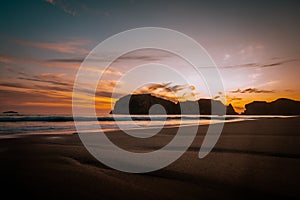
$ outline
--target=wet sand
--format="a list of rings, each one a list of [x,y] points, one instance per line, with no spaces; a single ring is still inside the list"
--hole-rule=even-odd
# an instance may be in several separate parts
[[[105,166],[92,157],[83,146],[78,135],[32,135],[15,138],[0,139],[0,166],[1,188],[2,195],[8,194],[11,199],[16,196],[44,199],[69,198],[78,199],[223,199],[251,199],[261,197],[265,198],[280,197],[286,199],[300,199],[300,118],[288,118],[286,119],[266,119],[229,123],[225,124],[221,137],[212,152],[202,160],[197,157],[207,126],[200,126],[196,137],[192,145],[184,155],[166,168],[154,172],[143,174],[133,174],[116,171]],[[153,151],[168,143],[173,137],[176,132],[176,128],[169,128],[163,130],[157,135],[149,139],[134,139],[120,132],[108,133],[110,139],[123,148],[132,151]]]

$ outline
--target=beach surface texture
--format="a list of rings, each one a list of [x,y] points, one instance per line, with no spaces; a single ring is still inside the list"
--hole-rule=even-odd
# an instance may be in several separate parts
[[[0,173],[2,189],[2,194],[12,198],[19,196],[26,198],[53,199],[153,199],[239,199],[270,198],[279,197],[283,199],[300,199],[300,117],[283,119],[270,119],[250,120],[225,124],[221,137],[212,151],[203,159],[198,159],[198,153],[208,126],[199,126],[198,134],[190,148],[176,161],[165,168],[151,173],[139,174],[124,173],[107,167],[92,157],[82,144],[77,134],[26,135],[17,137],[0,139]],[[119,131],[107,133],[108,137],[116,144],[129,151],[137,152],[154,151],[167,144],[173,137],[176,132],[176,128],[165,128],[159,134],[147,139],[141,139],[133,138]],[[186,130],[188,135],[188,126]]]

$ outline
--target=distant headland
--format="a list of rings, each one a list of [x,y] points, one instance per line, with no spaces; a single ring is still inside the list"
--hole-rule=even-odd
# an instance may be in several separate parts
[[[18,114],[18,112],[14,111],[10,111],[12,110],[8,111],[4,111],[3,114]]]
[[[226,110],[226,115],[238,115],[231,104],[227,106],[218,100],[208,99],[200,99],[196,101],[190,101],[182,102],[179,104],[168,100],[153,96],[150,94],[132,94],[120,98],[115,104],[114,109],[109,113],[118,114],[147,115],[150,110],[150,114],[199,114],[199,110],[201,115],[211,115],[212,113],[211,109],[212,105],[217,108],[221,108]],[[281,98],[271,102],[259,101],[255,101],[245,105],[245,110],[241,115],[300,115],[300,101],[293,100],[284,98]],[[155,105],[160,105],[165,109],[157,109],[151,110],[151,107]],[[126,109],[126,107],[129,103],[129,109]],[[184,108],[182,113],[181,107]]]
[[[250,115],[300,115],[300,101],[297,101],[285,98],[280,98],[276,100],[271,102],[261,101],[255,101],[245,105],[245,111],[241,114]]]

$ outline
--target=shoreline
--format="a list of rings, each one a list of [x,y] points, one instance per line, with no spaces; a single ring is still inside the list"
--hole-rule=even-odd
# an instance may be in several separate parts
[[[250,120],[274,119],[298,118],[300,118],[300,116],[290,115],[292,116],[287,116],[281,115],[277,116],[259,115],[254,115],[248,116],[246,115],[237,117],[237,119],[235,115],[228,115],[223,117],[226,117],[230,118],[223,121],[216,121],[212,123],[211,123],[207,121],[211,121],[209,119],[205,120],[202,121],[203,124],[192,124],[172,125],[165,125],[162,129],[178,128],[179,126],[184,127],[206,126],[209,126],[210,124],[225,123],[223,124],[229,123],[240,122]],[[1,134],[0,137],[0,141],[1,139],[12,138],[17,138],[32,135],[67,135],[78,134],[75,127],[75,130],[54,131],[38,132],[13,133],[9,134]],[[153,126],[151,127],[143,127],[130,129],[126,129],[126,131],[144,131],[153,129],[157,129],[157,127]],[[111,133],[120,131],[122,131],[118,128],[114,129],[103,129],[105,133]],[[97,131],[93,131],[91,132],[95,132]],[[204,117],[207,118],[207,116]],[[253,117],[251,118],[248,117]]]

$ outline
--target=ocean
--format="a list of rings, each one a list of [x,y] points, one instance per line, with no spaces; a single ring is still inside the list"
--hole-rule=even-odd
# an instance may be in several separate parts
[[[195,125],[202,125],[220,123],[224,122],[224,123],[248,120],[254,120],[262,118],[287,117],[289,116],[247,116],[237,115],[215,116],[203,115],[199,116],[195,115],[151,115],[153,116],[145,115],[104,115],[98,117],[96,122],[93,118],[85,116],[78,118],[77,124],[89,132],[95,132],[100,131],[94,128],[98,123],[103,131],[111,131],[118,130],[120,125],[124,129],[130,130],[131,129],[142,129],[162,127],[173,127]],[[72,115],[0,115],[0,137],[9,135],[24,134],[71,134],[76,133],[76,130],[73,117]]]

